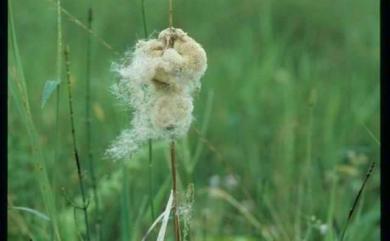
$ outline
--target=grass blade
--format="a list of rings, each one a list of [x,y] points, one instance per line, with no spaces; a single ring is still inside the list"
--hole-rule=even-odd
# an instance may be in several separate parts
[[[50,218],[45,214],[41,212],[34,209],[32,209],[27,207],[23,207],[13,206],[15,207],[10,207],[10,209],[12,209],[26,212],[32,214],[41,219],[46,221],[50,221]]]
[[[164,213],[164,215],[161,227],[160,226],[159,235],[158,233],[157,241],[164,241],[166,231],[169,218],[169,215],[172,209],[173,201],[173,190],[172,190],[169,197]]]
[[[163,218],[165,215],[165,211],[159,215],[149,228],[145,234],[142,240],[140,241],[146,241],[146,239],[151,232],[156,226]]]
[[[12,52],[12,56],[14,59],[16,66],[14,73],[14,81],[11,81],[10,85],[16,101],[21,103],[22,117],[23,122],[25,123],[32,152],[32,158],[34,162],[34,170],[40,189],[43,202],[51,221],[51,228],[54,235],[54,240],[61,240],[58,224],[55,201],[55,197],[50,184],[48,176],[46,164],[44,160],[42,149],[40,145],[39,136],[32,117],[28,94],[26,86],[24,73],[22,63],[20,57],[14,25],[12,3],[8,2],[9,14],[9,21],[10,41]]]

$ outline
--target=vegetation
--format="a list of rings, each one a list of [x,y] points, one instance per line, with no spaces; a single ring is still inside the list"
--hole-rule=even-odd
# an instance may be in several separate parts
[[[207,53],[208,67],[202,80],[202,89],[194,99],[194,120],[187,136],[175,142],[177,187],[182,240],[201,241],[303,240],[308,241],[340,241],[345,231],[344,241],[379,241],[379,172],[374,168],[356,204],[356,198],[372,162],[379,162],[379,1],[347,0],[335,1],[283,0],[277,1],[173,0],[173,26],[181,28],[202,45]],[[169,205],[171,182],[170,141],[154,141],[144,146],[137,155],[126,161],[112,161],[104,158],[105,151],[121,130],[129,126],[131,114],[117,102],[109,87],[119,79],[111,69],[135,43],[147,34],[154,36],[169,25],[168,1],[134,0],[96,1],[54,0],[11,0],[9,4],[8,174],[8,240],[124,240],[141,240],[153,223]],[[163,214],[161,223],[168,222],[166,240],[174,240],[173,218]],[[158,223],[145,240],[156,240],[162,224]],[[73,115],[71,120],[68,97],[71,92]],[[80,167],[78,171],[73,150],[77,150]],[[64,49],[68,45],[68,60],[64,59]]]

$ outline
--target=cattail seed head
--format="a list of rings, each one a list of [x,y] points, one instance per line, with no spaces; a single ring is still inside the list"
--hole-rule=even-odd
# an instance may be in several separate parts
[[[168,28],[159,33],[158,38],[138,41],[133,51],[126,53],[121,63],[114,65],[114,71],[119,74],[119,82],[112,87],[112,91],[122,104],[133,111],[133,116],[130,129],[124,130],[107,151],[106,154],[113,159],[122,159],[130,156],[144,143],[149,139],[166,139],[179,138],[187,133],[192,121],[193,101],[193,93],[201,87],[200,79],[206,71],[207,65],[207,58],[204,49],[193,39],[186,34],[182,29]]]
[[[168,95],[163,95],[158,98],[154,104],[151,111],[151,120],[154,128],[169,131],[174,131],[176,136],[181,136],[185,134],[188,130],[190,126],[192,119],[192,109],[193,111],[192,98],[190,97],[177,94],[172,94]]]

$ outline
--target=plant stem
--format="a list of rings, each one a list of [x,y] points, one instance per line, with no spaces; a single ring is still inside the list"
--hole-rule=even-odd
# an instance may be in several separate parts
[[[352,219],[352,217],[356,209],[358,203],[364,190],[366,184],[374,170],[376,163],[375,161],[372,161],[367,172],[363,182],[359,190],[357,195],[354,200],[352,207],[349,212],[347,220],[341,235],[340,240],[341,241],[343,241],[348,227]]]
[[[65,62],[66,66],[66,76],[68,88],[68,98],[70,115],[71,129],[72,138],[73,146],[73,150],[76,164],[79,181],[80,190],[83,204],[81,208],[83,210],[85,222],[86,230],[86,241],[90,241],[89,227],[87,207],[85,190],[82,172],[80,163],[79,154],[77,149],[76,138],[74,119],[73,111],[72,96],[70,76],[70,68],[69,51],[69,47],[67,46],[64,51]]]
[[[169,0],[169,8],[168,12],[169,18],[169,27],[173,27],[173,0]]]
[[[86,143],[86,147],[88,154],[88,162],[89,170],[91,177],[91,183],[94,201],[95,205],[95,209],[97,221],[96,226],[96,231],[98,235],[98,240],[101,240],[102,235],[101,232],[101,221],[100,206],[97,189],[96,183],[97,183],[94,165],[92,152],[91,147],[92,134],[91,133],[91,118],[90,113],[91,97],[91,93],[90,89],[91,89],[90,83],[91,77],[90,72],[91,74],[91,35],[88,35],[87,42],[86,54],[87,59],[86,68],[86,98],[85,102],[86,118],[86,136],[87,140]],[[91,6],[88,10],[88,29],[92,32],[93,11]]]
[[[149,150],[148,148],[149,154],[148,173],[148,178],[149,204],[151,212],[151,217],[153,221],[155,217],[154,211],[153,200],[153,182],[152,169],[153,165],[152,160],[153,155],[152,154],[152,139],[150,139],[148,140],[148,144]],[[148,36],[147,24],[146,20],[145,1],[146,0],[141,0],[141,8],[143,23],[144,33],[144,37],[147,38]]]
[[[153,178],[152,171],[152,139],[149,139],[148,143],[149,147],[149,159],[148,172],[149,190],[149,205],[150,207],[152,220],[154,220],[155,214],[154,215],[153,197],[152,192],[153,194],[153,189],[152,176]]]
[[[62,49],[62,21],[61,4],[61,0],[57,0],[57,80],[61,82],[62,76],[62,59],[61,55]],[[59,84],[56,91],[56,130],[55,134],[56,136],[54,154],[54,160],[58,162],[59,132],[59,117],[60,95],[60,84]]]
[[[142,15],[143,25],[145,38],[147,38],[148,33],[146,20],[145,5],[145,0],[141,0],[141,5]]]
[[[54,156],[54,162],[60,161],[59,158],[59,154],[60,138],[59,134],[60,130],[59,125],[60,101],[60,90],[62,79],[62,48],[63,50],[62,43],[62,19],[61,4],[61,0],[57,0],[57,81],[61,82],[60,83],[57,87],[56,92],[56,113],[55,126]],[[57,181],[56,180],[54,174],[54,178],[53,182]]]
[[[57,0],[57,78],[61,79],[62,65],[61,57],[62,47],[62,21],[61,4],[61,0]]]
[[[148,178],[149,204],[151,212],[151,216],[152,220],[154,220],[155,214],[154,215],[153,199],[153,195],[152,172],[152,166],[153,168],[152,159],[152,139],[150,139],[148,140],[148,144],[149,150],[148,148],[149,154],[148,173]],[[143,23],[144,33],[144,37],[146,38],[148,37],[148,33],[146,20],[145,1],[146,0],[141,0],[141,10]]]
[[[171,161],[172,182],[173,198],[173,205],[174,223],[174,229],[175,239],[176,241],[180,241],[181,240],[180,231],[179,221],[179,217],[177,213],[177,191],[176,172],[176,154],[175,141],[173,140],[172,139],[170,147]]]
[[[298,193],[297,201],[295,223],[295,239],[300,240],[301,238],[301,216],[303,205],[307,205],[306,208],[310,214],[311,210],[311,205],[310,205],[312,197],[311,182],[310,183],[311,171],[312,147],[313,120],[313,114],[315,103],[315,89],[312,89],[309,96],[308,111],[308,118],[306,142],[306,158],[303,169],[298,180],[298,188],[297,195]],[[304,195],[306,196],[306,203],[304,204]]]

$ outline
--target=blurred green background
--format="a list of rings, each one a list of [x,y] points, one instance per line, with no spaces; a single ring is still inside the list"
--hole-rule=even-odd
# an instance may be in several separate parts
[[[284,0],[213,0],[174,0],[174,26],[181,28],[204,46],[208,56],[208,69],[202,80],[202,89],[195,101],[195,120],[187,138],[178,141],[177,152],[180,198],[183,227],[192,241],[313,240],[338,240],[346,222],[349,211],[371,161],[379,161],[379,9],[379,1],[347,0],[334,1]],[[114,162],[103,158],[104,151],[121,130],[129,126],[129,115],[114,98],[109,89],[116,79],[110,67],[144,35],[140,0],[86,1],[64,0],[62,19],[63,44],[70,47],[71,75],[76,137],[90,204],[88,208],[91,240],[141,240],[153,221],[165,208],[170,188],[169,142],[153,142],[153,165],[149,166],[147,146],[134,158],[125,162]],[[47,80],[57,80],[57,0],[11,0],[9,34],[14,30],[16,38],[9,38],[8,189],[8,240],[80,240],[85,234],[83,212],[73,207],[70,201],[81,205],[79,184],[73,155],[66,82],[63,63],[59,93],[58,124],[56,120],[57,107],[55,91],[50,97],[45,107],[41,107],[44,85]],[[377,168],[368,183],[344,239],[351,241],[379,241],[379,172]],[[145,0],[146,24],[151,37],[168,26],[168,1]],[[93,180],[88,162],[88,148],[86,134],[86,107],[91,109],[91,150],[99,203],[98,213],[93,196]],[[88,37],[91,41],[91,101],[86,103],[86,73]],[[87,9],[93,7],[93,35],[81,27],[87,25]],[[194,198],[186,198],[186,191],[193,183]],[[166,240],[174,240],[170,221]],[[148,240],[156,240],[158,227],[150,235]],[[149,198],[153,198],[153,213],[150,206]]]

